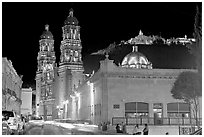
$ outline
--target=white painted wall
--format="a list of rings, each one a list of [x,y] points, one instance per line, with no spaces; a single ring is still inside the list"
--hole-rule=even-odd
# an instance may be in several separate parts
[[[144,102],[149,103],[149,108],[153,108],[153,103],[163,103],[163,111],[165,112],[163,114],[165,118],[167,115],[166,108],[164,108],[165,107],[167,107],[166,104],[172,102],[178,102],[178,100],[174,99],[173,98],[170,93],[171,88],[174,81],[173,79],[156,79],[136,78],[119,78],[115,77],[113,78],[109,77],[108,80],[108,85],[109,111],[109,119],[112,119],[112,117],[124,117],[125,105],[126,102]],[[113,109],[113,104],[120,104],[120,109]],[[153,109],[150,109],[149,112],[150,117],[153,117]]]
[[[22,89],[21,100],[22,98],[21,113],[22,114],[26,114],[24,115],[32,114],[32,89]]]
[[[149,69],[151,70],[144,69],[138,70],[140,69],[128,69],[115,66],[112,61],[106,59],[105,61],[101,61],[101,66],[98,72],[97,71],[89,81],[94,83],[95,94],[94,99],[94,104],[97,104],[101,102],[102,106],[101,108],[102,112],[101,117],[94,117],[95,118],[93,122],[97,123],[100,118],[102,122],[112,121],[112,117],[124,117],[125,109],[125,102],[145,102],[149,104],[149,116],[152,117],[154,116],[153,111],[153,103],[163,103],[163,117],[167,117],[167,104],[175,102],[182,102],[181,100],[177,100],[173,98],[170,92],[174,82],[176,80],[176,76],[180,73],[184,71],[188,71],[190,70],[174,69]],[[88,119],[93,119],[88,115],[90,115],[90,111],[88,107],[90,102],[90,88],[83,88],[86,86],[81,86],[79,91],[83,94],[84,98],[81,103],[84,108],[80,113],[80,115],[86,114]],[[119,104],[121,108],[117,109],[113,109],[113,104]]]

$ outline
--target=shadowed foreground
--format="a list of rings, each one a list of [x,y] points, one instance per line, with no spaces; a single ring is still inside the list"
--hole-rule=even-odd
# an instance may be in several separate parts
[[[26,130],[24,134],[27,135],[67,135],[71,134],[71,130],[56,126],[52,125],[44,124],[46,125],[32,125]]]

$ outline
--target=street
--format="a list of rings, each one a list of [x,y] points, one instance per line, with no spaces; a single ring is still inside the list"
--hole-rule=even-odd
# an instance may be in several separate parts
[[[30,121],[26,126],[25,130],[23,134],[26,135],[93,135],[100,134],[100,133],[97,128],[98,127],[94,125],[76,124],[64,123],[60,123],[52,121],[45,121],[47,122],[41,121]]]
[[[24,134],[27,135],[69,135],[71,134],[71,130],[60,127],[54,125],[50,125],[47,124],[43,125],[32,125],[32,127],[30,127],[30,128],[26,130]]]

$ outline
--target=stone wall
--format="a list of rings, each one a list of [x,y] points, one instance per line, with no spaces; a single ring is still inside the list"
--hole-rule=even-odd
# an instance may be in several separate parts
[[[6,58],[2,58],[2,92],[3,90],[2,99],[2,109],[5,110],[13,110],[18,114],[20,114],[20,107],[22,102],[21,101],[21,88],[23,83],[22,78],[23,77],[19,76],[13,66],[11,61]]]

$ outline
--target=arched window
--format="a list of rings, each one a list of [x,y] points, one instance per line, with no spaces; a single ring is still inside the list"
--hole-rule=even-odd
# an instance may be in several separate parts
[[[78,51],[75,51],[75,56],[78,57]]]
[[[167,111],[168,117],[190,117],[190,104],[186,103],[181,103],[175,102],[177,103],[168,103],[167,106]]]
[[[137,57],[131,57],[128,63],[128,64],[132,65],[130,64],[137,64],[138,62],[136,58]]]
[[[137,117],[148,116],[149,111],[149,107],[148,103],[142,102],[127,102],[129,103],[125,103],[125,116],[128,117]]]
[[[141,64],[148,64],[148,63],[145,59],[144,57],[141,57],[139,61]]]

